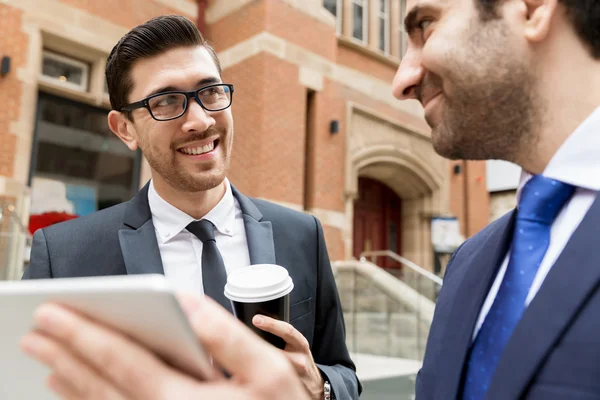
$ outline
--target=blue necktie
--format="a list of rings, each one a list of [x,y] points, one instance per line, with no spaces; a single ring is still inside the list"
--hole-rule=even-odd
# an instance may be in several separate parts
[[[521,317],[525,309],[525,303],[532,283],[550,243],[550,231],[552,223],[560,210],[574,192],[573,186],[536,174],[523,188],[517,214],[508,267],[492,306],[474,342],[469,355],[463,391],[463,400],[479,400],[484,399],[502,353]]]

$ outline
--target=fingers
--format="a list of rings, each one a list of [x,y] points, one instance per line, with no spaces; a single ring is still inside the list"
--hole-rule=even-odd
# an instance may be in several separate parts
[[[310,347],[306,338],[290,324],[283,321],[276,320],[272,318],[260,315],[258,315],[253,318],[253,324],[260,329],[271,333],[284,339],[288,345],[305,353],[310,353]]]
[[[41,332],[58,343],[94,370],[128,398],[156,399],[167,386],[171,389],[191,379],[176,373],[167,367],[152,354],[143,348],[127,339],[122,335],[58,305],[48,304],[40,307],[35,315],[36,328]],[[55,353],[56,358],[63,353]],[[53,365],[51,360],[45,360]]]
[[[188,318],[189,320],[195,312],[201,306],[204,299],[193,294],[185,293],[186,292],[181,292],[176,295],[182,309]],[[226,378],[223,372],[222,367],[214,363],[213,364],[213,375],[210,380],[221,380]]]
[[[64,399],[75,399],[90,400],[94,399],[123,400],[124,398],[117,390],[73,354],[63,345],[58,342],[39,333],[33,332],[24,337],[21,342],[21,347],[25,353],[33,357],[53,370],[53,374],[48,381],[50,388]]]
[[[47,384],[50,389],[62,399],[67,400],[73,400],[78,399],[82,400],[86,399],[80,395],[78,391],[74,390],[69,382],[65,380],[60,378],[56,375],[50,375],[47,381]]]
[[[186,314],[189,317],[201,306],[204,299],[195,295],[184,292],[177,293],[177,298],[179,302],[182,309]]]
[[[272,373],[293,372],[290,363],[276,349],[265,342],[227,312],[210,298],[206,298],[189,318],[198,337],[208,352],[212,354],[217,363],[222,366],[234,376],[242,381],[254,381],[265,384]]]
[[[303,353],[283,352],[288,359],[299,376],[304,376],[308,374],[310,365],[307,357]]]

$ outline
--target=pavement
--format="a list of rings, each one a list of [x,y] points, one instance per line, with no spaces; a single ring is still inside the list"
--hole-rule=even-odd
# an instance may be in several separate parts
[[[357,374],[363,386],[363,392],[361,396],[361,400],[414,400],[414,392],[415,378],[421,366],[421,362],[415,360],[377,356],[365,354],[352,354],[351,356],[357,367]]]

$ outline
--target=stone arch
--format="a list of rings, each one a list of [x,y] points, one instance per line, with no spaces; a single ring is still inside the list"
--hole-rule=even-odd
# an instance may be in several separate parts
[[[377,180],[389,187],[402,199],[402,230],[403,256],[428,269],[433,269],[433,253],[431,247],[431,238],[430,219],[432,215],[448,214],[448,188],[449,182],[447,161],[437,155],[431,145],[430,138],[426,135],[412,131],[401,125],[384,118],[369,113],[362,109],[353,109],[349,114],[349,133],[345,181],[347,226],[344,238],[346,242],[347,257],[352,258],[353,240],[354,203],[358,195],[358,177],[366,177]]]
[[[442,180],[431,167],[418,158],[406,151],[388,146],[375,145],[362,149],[353,156],[350,163],[351,167],[346,188],[347,192],[353,195],[357,194],[357,184],[359,176],[367,176],[380,180],[389,186],[402,198],[415,198],[439,190],[443,184]],[[393,172],[398,172],[400,176],[405,175],[411,177],[404,181],[394,180]]]

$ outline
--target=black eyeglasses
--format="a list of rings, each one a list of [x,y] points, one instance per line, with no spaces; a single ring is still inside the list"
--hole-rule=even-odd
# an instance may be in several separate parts
[[[221,111],[228,108],[232,103],[232,98],[234,87],[232,84],[215,84],[192,91],[173,91],[155,94],[144,99],[121,107],[120,111],[131,111],[141,108],[146,108],[154,119],[158,121],[166,121],[175,119],[180,117],[187,111],[188,105],[188,99],[193,97],[204,110],[212,112]]]

